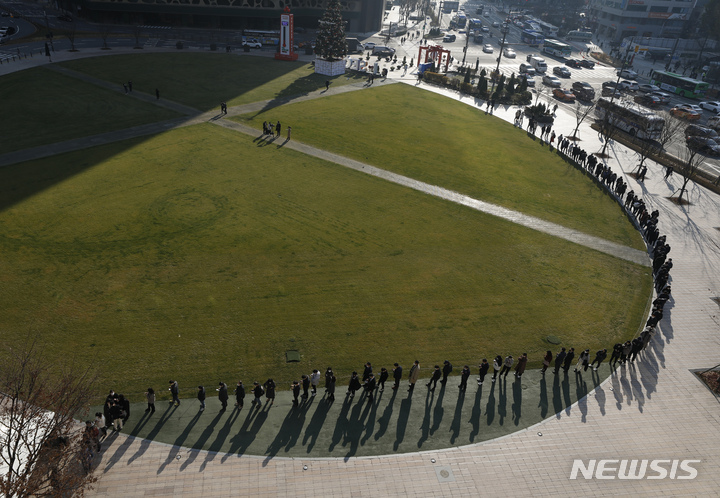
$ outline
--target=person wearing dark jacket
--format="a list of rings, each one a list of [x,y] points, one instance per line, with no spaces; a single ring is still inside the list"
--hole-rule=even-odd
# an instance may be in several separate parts
[[[523,353],[518,360],[518,361],[515,368],[515,376],[519,379],[521,378],[526,368],[527,363],[528,359],[527,357],[527,353]]]
[[[130,404],[129,400],[124,397],[121,393],[118,397],[121,406],[124,413],[123,420],[123,424],[126,423],[130,415]]]
[[[580,353],[578,361],[574,370],[575,373],[580,373],[580,370],[586,371],[588,367],[589,361],[589,354],[590,356],[589,348]]]
[[[616,343],[613,348],[612,354],[610,359],[609,364],[611,368],[620,360],[622,352],[623,347],[623,343]]]
[[[263,387],[256,380],[253,384],[252,392],[254,396],[254,398],[251,404],[256,404],[257,408],[261,408],[262,404],[261,398],[264,393]]]
[[[365,382],[373,371],[372,367],[370,362],[367,362],[365,365],[362,377],[362,382]]]
[[[328,367],[325,373],[325,387],[326,391],[327,391],[330,381],[334,375],[334,374],[331,367]]]
[[[327,400],[328,402],[332,402],[336,399],[335,398],[334,392],[335,394],[336,378],[334,374],[333,374],[330,378],[327,383],[327,392],[328,396]]]
[[[468,365],[465,365],[461,371],[461,381],[459,387],[461,391],[465,391],[467,387],[467,381],[470,375],[470,369]]]
[[[441,384],[445,384],[447,381],[448,375],[453,371],[453,367],[451,363],[447,360],[445,360],[443,365],[442,372],[442,377]]]
[[[547,352],[546,350],[546,354],[543,359],[543,366],[541,372],[544,375],[548,367],[549,367],[553,357],[552,353],[549,349]]]
[[[484,380],[485,377],[489,370],[490,366],[486,358],[484,358],[479,366],[479,376],[477,380],[479,386],[483,384]]]
[[[114,429],[115,431],[119,431],[122,429],[124,414],[121,406],[119,402],[114,402],[110,410],[111,420],[113,421]]]
[[[235,389],[236,402],[235,406],[239,407],[239,409],[242,409],[244,404],[245,390],[242,381],[238,381],[237,385]]]
[[[365,383],[364,387],[367,394],[367,398],[372,402],[373,398],[374,391],[376,387],[376,380],[374,376],[375,375],[371,373]]]
[[[353,371],[351,378],[349,382],[348,389],[346,395],[350,395],[351,398],[354,397],[356,391],[361,388],[361,384],[357,372]]]
[[[393,385],[392,389],[397,389],[399,386],[400,382],[402,378],[403,369],[402,368],[398,363],[394,363],[394,368],[392,369],[394,381],[394,385]]]
[[[379,392],[383,392],[384,390],[384,385],[387,380],[389,375],[387,370],[384,366],[383,368],[382,366],[380,376],[378,382]]]
[[[296,379],[294,382],[293,380],[291,387],[293,395],[293,406],[298,406],[299,402],[298,398],[300,393],[300,384]]]
[[[218,398],[222,406],[221,411],[225,411],[227,409],[228,397],[228,392],[227,385],[223,382],[219,382],[219,388],[217,388],[218,394]]]
[[[595,357],[591,363],[590,362],[590,367],[593,367],[593,371],[597,371],[600,365],[605,359],[607,356],[607,349],[603,349],[596,352]],[[592,366],[596,364],[597,362],[597,366]]]
[[[206,393],[204,388],[202,385],[198,386],[198,391],[197,398],[200,402],[200,411],[204,411],[205,407]]]
[[[303,374],[301,378],[303,393],[302,398],[306,400],[309,396],[310,380],[308,375],[304,374]]]
[[[570,349],[566,355],[563,364],[563,369],[566,374],[568,372],[573,360],[575,355],[574,350],[574,348],[570,348]]]
[[[566,352],[566,348],[562,347],[560,352],[558,352],[555,358],[555,368],[553,372],[553,374],[558,374],[560,369],[562,366],[565,358],[567,354]]]
[[[270,407],[274,404],[276,385],[273,379],[269,378],[264,384],[266,399],[270,401]]]
[[[437,381],[441,378],[442,372],[439,365],[435,365],[434,370],[432,376],[430,380],[426,385],[428,388],[432,383],[433,385],[432,390],[436,389]]]

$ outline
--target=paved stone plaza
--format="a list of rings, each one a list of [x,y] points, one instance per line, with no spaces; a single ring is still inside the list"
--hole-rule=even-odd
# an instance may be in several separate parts
[[[712,299],[720,296],[720,196],[691,185],[689,206],[680,207],[667,200],[679,187],[681,179],[677,173],[665,182],[661,166],[651,163],[643,185],[627,174],[636,166],[635,153],[613,143],[608,164],[644,198],[649,210],[660,209],[659,228],[673,248],[672,295],[653,341],[634,366],[619,368],[610,378],[607,363],[601,368],[602,378],[586,374],[584,391],[573,378],[567,389],[560,387],[559,406],[548,374],[544,409],[540,372],[528,370],[523,379],[524,390],[518,394],[513,381],[506,382],[504,424],[499,424],[499,411],[488,424],[488,396],[499,396],[503,387],[486,384],[478,394],[474,364],[468,391],[461,404],[455,377],[430,397],[421,379],[410,402],[405,383],[395,395],[388,386],[374,408],[358,396],[350,403],[344,403],[344,386],[340,386],[332,415],[313,424],[313,418],[322,416],[322,391],[300,420],[290,417],[290,394],[281,391],[274,406],[252,414],[248,397],[243,411],[217,415],[217,405],[210,403],[197,429],[187,428],[197,414],[196,400],[185,400],[177,412],[160,402],[154,419],[145,418],[138,404],[123,433],[111,436],[96,463],[99,481],[89,496],[208,496],[228,494],[266,496],[458,496],[533,494],[543,496],[669,495],[676,496],[716,495],[720,482],[713,457],[720,456],[719,403],[691,371],[720,364],[720,306]],[[627,480],[569,479],[574,459],[632,459],[697,460],[697,479]],[[216,112],[201,114],[170,102],[163,102],[192,118],[113,133],[106,141],[148,135],[170,127],[211,120]],[[0,165],[86,147],[90,142],[81,140],[0,156]],[[597,134],[586,124],[581,127],[580,146],[591,152],[601,147]],[[568,134],[575,126],[574,115],[560,111],[554,126],[556,133]],[[262,434],[248,443],[232,430],[236,426],[250,433],[255,424],[268,425]],[[0,75],[46,62],[35,58],[0,67]],[[495,117],[512,122],[517,107],[495,109]],[[56,53],[55,61],[107,52]],[[459,95],[422,84],[422,88],[460,100]],[[444,450],[436,439],[449,440],[456,431],[455,446]],[[289,145],[309,153],[311,148],[294,139]],[[222,120],[217,123],[245,132],[256,132]],[[416,86],[414,74],[396,81]],[[176,422],[165,427],[157,422],[172,415]],[[468,96],[463,99],[469,105],[483,105]],[[210,447],[214,450],[193,450],[187,446]],[[639,258],[637,252],[630,252],[620,257]],[[102,142],[102,137],[93,137],[92,146]],[[341,452],[324,451],[334,444]],[[336,422],[344,409],[344,425]],[[338,158],[341,167],[354,166]],[[352,91],[351,85],[333,91]],[[480,203],[475,209],[493,209]],[[128,435],[132,432],[155,441]],[[230,109],[231,115],[246,109]],[[528,139],[522,131],[517,139]],[[577,241],[591,245],[598,241]]]

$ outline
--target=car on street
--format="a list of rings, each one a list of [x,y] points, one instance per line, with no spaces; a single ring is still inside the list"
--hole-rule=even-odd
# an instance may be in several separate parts
[[[642,93],[653,93],[657,92],[661,90],[660,88],[654,85],[650,84],[642,84],[638,85],[638,91]]]
[[[618,87],[623,90],[630,91],[637,91],[639,87],[638,83],[633,81],[625,80],[624,80],[619,83]]]
[[[595,63],[596,62],[585,59],[583,59],[579,61],[580,66],[584,67],[582,68],[594,69],[595,65]]]
[[[691,120],[699,120],[702,114],[692,109],[687,105],[679,105],[672,108],[669,112],[674,116],[682,119]]]
[[[65,22],[72,22],[72,18],[70,15],[64,14],[59,16],[58,15],[58,20]]]
[[[637,103],[649,107],[656,107],[662,104],[659,98],[658,98],[653,94],[640,94],[635,97],[634,100]]]
[[[655,92],[651,95],[659,100],[661,104],[667,104],[670,102],[671,96],[670,94],[663,92]]]
[[[571,103],[575,102],[576,97],[572,91],[567,89],[557,88],[553,90],[553,96],[559,100]]]
[[[456,35],[454,34],[446,34],[443,38],[443,42],[455,42],[456,40]]]
[[[534,53],[526,56],[526,60],[527,62],[531,62],[532,58],[539,57],[541,56],[538,54],[534,54]]]
[[[484,25],[479,30],[484,33],[489,33],[489,29],[488,26]]]
[[[493,49],[492,45],[488,44],[485,44],[483,47],[483,52],[486,53],[493,53]]]
[[[0,14],[1,17],[10,17],[10,12],[4,11],[3,10]]]
[[[718,140],[719,135],[716,131],[708,127],[692,124],[686,127],[684,131],[685,137],[694,136],[698,136],[706,138],[710,138],[714,140]]]
[[[720,112],[720,102],[716,101],[703,101],[698,104],[699,107],[703,109],[709,110],[715,112]]]
[[[625,78],[633,80],[637,78],[638,77],[638,73],[632,70],[628,69],[623,69],[616,72],[621,78]]]
[[[581,61],[577,59],[570,59],[566,60],[565,65],[566,65],[573,68],[581,68],[582,66]]]
[[[560,88],[562,85],[561,81],[556,77],[551,75],[545,75],[542,79],[543,84],[552,87]]]
[[[527,86],[530,87],[535,87],[535,80],[533,76],[528,73],[522,73],[518,75],[518,80],[523,80],[523,79],[527,82]]]
[[[593,87],[589,83],[585,82],[574,82],[572,85],[572,90],[576,97],[581,100],[590,101],[595,98],[595,91]]]
[[[504,56],[508,58],[516,58],[516,52],[511,48],[505,48],[503,54],[504,52]]]
[[[561,66],[557,66],[553,68],[553,74],[557,75],[558,76],[566,78],[570,78],[571,76],[571,72],[565,67]]]
[[[376,45],[372,51],[372,56],[388,57],[392,57],[396,52],[394,48],[383,46]]]
[[[696,136],[691,136],[686,138],[686,143],[689,148],[695,150],[704,154],[713,155],[720,155],[720,144],[714,139]]]
[[[242,45],[243,47],[256,48],[262,48],[262,45],[258,40],[253,38],[246,39],[248,40],[243,41]]]
[[[536,72],[534,68],[529,64],[523,63],[521,63],[519,68],[519,72],[522,74],[526,74],[529,76],[535,76]]]
[[[494,21],[492,24],[492,27],[497,28],[501,27],[500,26],[500,23],[498,21]]]
[[[365,50],[373,50],[376,45],[376,43],[374,42],[366,42],[364,45]]]

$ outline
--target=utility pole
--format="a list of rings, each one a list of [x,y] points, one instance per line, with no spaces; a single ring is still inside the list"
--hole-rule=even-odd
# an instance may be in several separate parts
[[[500,75],[499,72],[499,67],[503,53],[504,46],[507,34],[509,30],[509,26],[505,27],[507,28],[502,28],[503,33],[503,37],[500,44],[500,52],[497,58],[497,64],[495,73],[498,80]],[[493,78],[493,82],[490,94],[492,96],[495,86],[495,78]]]

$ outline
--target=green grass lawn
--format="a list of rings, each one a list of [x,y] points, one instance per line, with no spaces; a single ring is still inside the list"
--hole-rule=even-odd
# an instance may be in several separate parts
[[[292,126],[294,139],[435,185],[439,185],[485,201],[498,204],[593,235],[639,249],[644,249],[643,241],[616,202],[586,176],[513,126],[464,104],[403,84],[396,84],[283,106],[281,113],[276,109],[232,118],[260,129],[262,121],[278,119],[286,126]]]
[[[107,81],[120,82],[132,80],[134,89],[151,94],[158,88],[163,98],[189,105],[203,111],[219,107],[220,102],[224,101],[231,106],[272,99],[280,99],[300,95],[324,88],[326,80],[330,80],[335,87],[364,80],[359,77],[331,77],[315,74],[312,65],[301,62],[278,61],[266,57],[222,54],[178,53],[170,54],[140,54],[109,56],[81,59],[61,63],[67,67]]]
[[[72,356],[99,366],[102,384],[137,397],[149,384],[160,390],[174,377],[186,388],[212,382],[274,378],[281,387],[313,368],[334,367],[342,382],[368,359],[378,366],[418,359],[426,365],[449,359],[456,365],[475,364],[483,357],[529,352],[532,365],[538,365],[549,335],[559,336],[567,347],[598,349],[635,334],[652,287],[649,269],[287,149],[262,145],[251,138],[208,123],[153,136],[0,169],[0,194],[19,199],[0,213],[0,299],[3,304],[0,325],[5,342],[19,345],[29,330],[41,333],[45,350],[55,358]],[[494,200],[502,191],[525,212],[561,213],[566,205],[588,207],[565,213],[565,220],[587,216],[620,225],[623,217],[603,214],[606,199],[570,168],[548,159],[537,146],[530,167],[499,166],[488,158],[520,158],[519,152],[494,150],[508,142],[436,150],[432,160],[417,151],[428,125],[417,122],[418,140],[405,142],[404,118],[394,119],[398,134],[383,134],[390,124],[358,131],[347,142],[349,156],[363,151],[381,165],[377,151],[386,152],[389,168],[404,154],[409,169],[422,179],[452,187],[459,183]],[[329,99],[325,125],[315,124],[318,142],[350,133],[333,127],[339,99]],[[461,138],[480,131],[483,117],[457,109],[455,133]],[[384,94],[388,109],[417,97],[396,87],[365,93],[373,104]],[[294,106],[283,113],[304,141],[310,132]],[[444,123],[435,97],[427,93],[427,122]],[[301,351],[301,363],[286,364],[284,354],[289,348]],[[575,186],[577,201],[563,201],[565,181]],[[374,133],[376,146],[363,148],[359,143]],[[460,125],[472,116],[478,124]],[[436,125],[440,136],[451,136]]]
[[[4,153],[81,137],[179,117],[176,112],[128,97],[119,92],[112,92],[44,68],[40,67],[5,75],[0,79],[0,93],[3,97],[3,111],[5,118],[0,121],[0,153]]]

